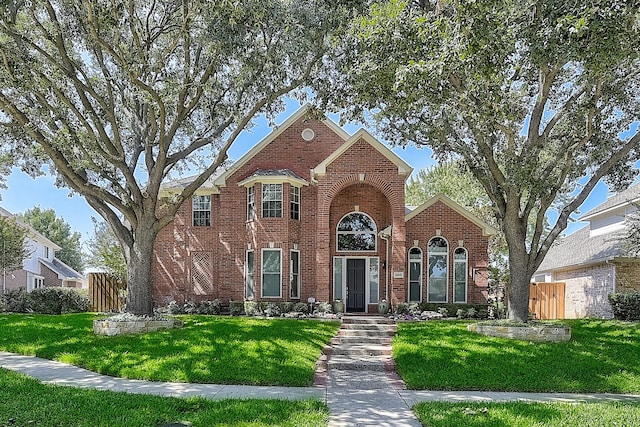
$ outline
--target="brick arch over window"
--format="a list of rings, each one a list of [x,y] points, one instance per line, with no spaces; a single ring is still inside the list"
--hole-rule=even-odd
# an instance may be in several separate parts
[[[393,184],[379,176],[369,176],[372,174],[365,174],[364,180],[360,180],[359,174],[352,174],[337,181],[332,185],[323,191],[323,197],[320,198],[320,203],[318,207],[318,212],[328,213],[333,200],[341,191],[350,186],[357,184],[367,184],[382,192],[391,206],[402,206],[404,210],[404,193],[398,194],[398,191],[393,191]]]

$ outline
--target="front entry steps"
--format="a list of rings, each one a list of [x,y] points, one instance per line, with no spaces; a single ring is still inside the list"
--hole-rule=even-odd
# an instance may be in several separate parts
[[[321,358],[326,362],[326,379],[327,385],[332,386],[363,390],[370,389],[405,389],[404,383],[397,375],[395,371],[395,364],[391,356],[391,341],[396,331],[396,324],[391,320],[381,316],[351,316],[347,315],[342,318],[342,325],[337,336],[332,339],[331,344],[323,350],[325,357]]]

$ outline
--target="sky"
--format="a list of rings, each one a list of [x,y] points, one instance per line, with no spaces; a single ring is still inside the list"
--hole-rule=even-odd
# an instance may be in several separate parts
[[[90,239],[93,233],[93,226],[92,217],[101,219],[97,213],[91,208],[80,195],[71,195],[66,188],[56,188],[52,176],[44,176],[33,179],[19,170],[15,168],[7,181],[8,189],[0,189],[0,206],[15,214],[21,213],[38,205],[43,209],[54,209],[57,215],[69,223],[73,231],[80,232],[85,243]],[[256,122],[256,126],[250,130],[242,133],[229,151],[229,158],[235,161],[272,131],[264,117],[260,117]],[[435,164],[431,150],[425,148],[419,149],[412,146],[404,148],[398,147],[392,148],[395,153],[414,168],[414,173]],[[580,212],[584,213],[606,200],[607,194],[607,186],[600,182],[590,196],[580,208]],[[280,114],[276,120],[277,125],[282,123],[300,107],[296,103],[288,102],[286,111]],[[565,233],[569,234],[583,227],[585,223],[575,222],[570,224]],[[350,134],[355,133],[362,125],[350,123],[343,127]],[[330,119],[338,122],[338,115],[329,115]]]

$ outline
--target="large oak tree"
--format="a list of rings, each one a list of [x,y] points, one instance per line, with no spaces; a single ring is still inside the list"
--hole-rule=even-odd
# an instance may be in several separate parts
[[[370,116],[391,143],[412,143],[430,146],[438,156],[461,158],[488,194],[509,248],[510,285],[508,291],[509,317],[518,321],[527,321],[530,278],[542,261],[550,246],[566,227],[571,216],[603,177],[616,186],[626,185],[637,171],[632,168],[640,156],[640,133],[638,126],[640,107],[640,26],[637,1],[601,0],[572,1],[556,0],[393,0],[375,2],[368,16],[354,21],[351,36],[342,38],[336,48],[341,58],[329,80],[336,83],[323,96],[346,110],[345,118]],[[553,211],[551,228],[544,227],[548,213]]]
[[[48,163],[61,184],[84,196],[89,204],[109,223],[122,247],[127,264],[128,311],[138,314],[153,313],[151,273],[153,244],[158,232],[172,220],[179,206],[225,162],[228,148],[259,114],[271,117],[283,108],[282,96],[303,87],[322,62],[330,35],[350,17],[353,1],[294,0],[7,0],[0,7],[0,136],[3,141],[0,154],[19,154],[18,163],[29,173],[38,173],[42,163]],[[190,167],[199,167],[203,172],[177,196],[164,202],[158,198],[162,181]]]

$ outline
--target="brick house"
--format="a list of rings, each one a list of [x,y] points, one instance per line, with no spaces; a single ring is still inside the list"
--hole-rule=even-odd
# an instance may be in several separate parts
[[[250,299],[265,301],[331,301],[342,298],[349,312],[376,312],[378,300],[387,299],[393,304],[408,301],[422,302],[485,303],[487,299],[487,243],[493,229],[444,196],[437,196],[413,210],[405,209],[405,181],[413,170],[408,164],[363,129],[351,136],[329,119],[319,120],[310,118],[307,107],[303,107],[221,174],[210,178],[180,210],[172,223],[162,231],[156,240],[153,273],[155,304],[162,307],[172,300],[180,302],[218,298],[224,301]],[[163,195],[169,197],[191,180],[187,178],[163,186]]]
[[[537,283],[556,282],[564,283],[564,318],[612,318],[613,314],[607,295],[614,292],[640,292],[640,258],[632,254],[627,254],[621,239],[625,232],[629,215],[637,210],[633,203],[640,202],[640,183],[629,188],[614,195],[582,216],[581,221],[588,221],[588,225],[565,237],[551,248],[532,279]]]

